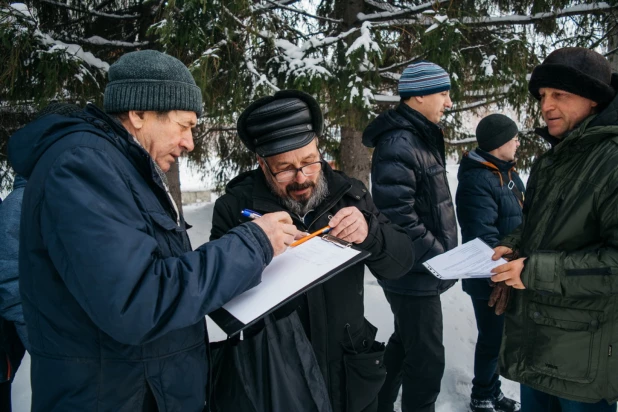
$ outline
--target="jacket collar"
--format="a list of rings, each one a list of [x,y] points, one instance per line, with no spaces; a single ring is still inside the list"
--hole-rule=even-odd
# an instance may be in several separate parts
[[[442,128],[436,124],[430,121],[423,115],[419,112],[413,109],[405,103],[400,103],[396,109],[396,112],[409,122],[414,129],[418,132],[419,137],[429,146],[434,155],[443,166],[445,165],[445,146]]]
[[[472,150],[469,155],[471,159],[478,161],[483,164],[490,168],[499,170],[503,172],[506,172],[514,168],[516,162],[512,162],[502,160],[479,148],[475,148],[477,149]]]

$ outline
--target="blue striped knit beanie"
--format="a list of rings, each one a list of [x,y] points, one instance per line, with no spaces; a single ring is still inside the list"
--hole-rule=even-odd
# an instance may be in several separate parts
[[[429,95],[445,91],[450,90],[451,86],[449,75],[443,68],[433,63],[425,61],[410,64],[403,72],[399,80],[398,86],[398,90],[400,97],[406,99],[413,96],[420,96]]]
[[[194,111],[199,118],[202,112],[202,98],[201,91],[187,67],[179,60],[166,54],[153,50],[142,50],[128,53],[120,57],[115,63],[111,65],[108,73],[109,79],[104,95],[104,108],[107,113],[120,113],[130,111],[169,111],[173,110]]]

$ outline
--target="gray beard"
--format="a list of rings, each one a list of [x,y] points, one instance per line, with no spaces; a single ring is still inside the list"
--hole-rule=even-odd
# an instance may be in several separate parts
[[[266,180],[271,192],[279,198],[284,208],[302,218],[310,211],[314,209],[325,200],[329,193],[327,182],[325,178],[324,173],[320,170],[320,176],[313,189],[310,197],[305,201],[299,201],[289,197],[286,192],[281,193],[280,189],[276,186],[272,176],[266,174]]]

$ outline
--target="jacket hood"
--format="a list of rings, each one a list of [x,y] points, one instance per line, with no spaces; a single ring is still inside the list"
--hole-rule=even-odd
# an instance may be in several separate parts
[[[431,135],[432,132],[440,131],[440,127],[426,119],[423,115],[408,106],[404,103],[400,103],[396,109],[391,109],[381,114],[369,124],[363,133],[362,140],[364,145],[370,148],[376,147],[382,137],[391,131],[412,128],[426,135]]]
[[[484,169],[497,172],[501,171],[503,172],[507,172],[515,166],[515,162],[509,162],[501,160],[477,148],[469,152],[465,153],[461,161],[458,171],[458,180],[463,176],[463,174],[473,169]]]
[[[615,98],[593,119],[589,125],[589,127],[602,126],[618,125],[618,73],[612,73],[612,79],[611,84],[616,92]]]
[[[107,137],[103,131],[113,122],[118,132],[127,134],[126,130],[93,105],[88,105],[86,109],[68,115],[52,114],[44,116],[26,125],[11,136],[8,146],[8,156],[11,164],[16,173],[28,180],[41,156],[55,143],[67,135],[80,132],[88,132]],[[108,119],[105,123],[101,118]]]

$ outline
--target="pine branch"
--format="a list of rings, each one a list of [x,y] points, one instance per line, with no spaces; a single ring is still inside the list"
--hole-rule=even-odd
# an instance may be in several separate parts
[[[142,17],[139,15],[129,15],[125,14],[121,15],[100,12],[92,9],[85,9],[58,2],[51,0],[41,0],[41,2],[69,9],[75,11],[95,15],[101,17],[117,19],[136,19]]]
[[[152,43],[148,41],[140,42],[127,42],[115,40],[110,40],[103,38],[99,36],[92,36],[88,38],[80,38],[76,37],[70,38],[59,38],[60,41],[67,43],[73,43],[85,44],[108,47],[133,48],[145,47]]]
[[[433,9],[435,7],[444,3],[448,3],[452,0],[439,0],[435,1],[424,3],[417,6],[411,7],[406,8],[402,10],[394,12],[381,12],[369,14],[360,13],[357,15],[357,19],[362,22],[368,20],[372,20],[372,21],[384,19],[391,19],[397,16],[402,16],[410,14],[418,14],[424,11]]]
[[[316,16],[298,9],[286,6],[280,3],[273,0],[264,0],[267,2],[274,5],[277,8],[281,8],[285,10],[291,11],[314,19],[326,21],[336,23],[341,23],[344,21],[341,19],[334,19],[326,17]]]
[[[465,18],[461,19],[461,23],[470,26],[487,26],[516,25],[524,25],[533,24],[545,20],[552,20],[564,17],[607,11],[618,9],[618,4],[612,5],[605,2],[578,5],[566,8],[555,12],[541,12],[530,16],[522,15],[514,15],[494,17],[470,18]]]

